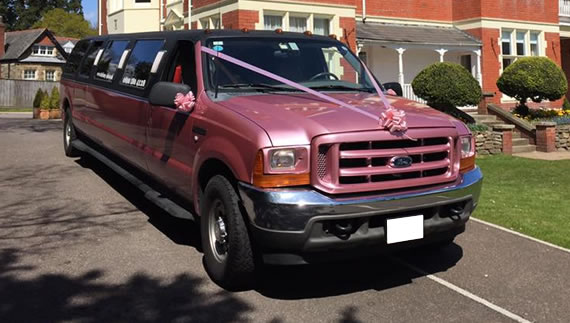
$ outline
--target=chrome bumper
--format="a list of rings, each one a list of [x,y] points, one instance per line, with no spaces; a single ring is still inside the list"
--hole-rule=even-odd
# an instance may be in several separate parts
[[[443,206],[467,200],[469,205],[464,223],[477,205],[482,185],[482,172],[477,168],[462,175],[453,183],[435,188],[431,188],[412,192],[388,194],[384,195],[348,197],[337,198],[325,195],[313,189],[301,188],[273,189],[263,190],[244,183],[239,183],[239,193],[252,225],[258,229],[278,233],[305,233],[311,228],[313,223],[320,221],[368,217],[383,215],[396,215],[410,211],[432,207]]]

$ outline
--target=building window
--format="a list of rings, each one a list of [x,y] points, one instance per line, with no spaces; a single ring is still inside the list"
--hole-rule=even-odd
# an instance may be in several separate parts
[[[330,33],[329,28],[330,24],[330,20],[325,18],[314,18],[314,29],[313,33],[317,35],[319,35],[328,36]]]
[[[280,28],[282,28],[283,22],[283,16],[277,15],[264,15],[264,29],[267,30],[274,30]]]
[[[539,56],[539,40],[538,42],[539,37],[539,33],[537,32],[531,32],[530,35],[530,55],[533,56]]]
[[[48,81],[56,81],[55,76],[55,71],[53,70],[46,70],[45,75],[45,80]]]
[[[36,70],[34,69],[27,69],[23,71],[25,72],[24,73],[23,78],[26,80],[35,80],[36,78]]]
[[[54,47],[50,46],[48,46],[34,45],[32,48],[32,54],[38,56],[53,56]]]
[[[540,32],[524,30],[503,30],[501,33],[501,48],[503,70],[515,61],[517,58],[527,56],[540,56]]]
[[[300,17],[290,16],[289,19],[289,31],[294,32],[305,32],[307,29],[307,18],[305,17]]]

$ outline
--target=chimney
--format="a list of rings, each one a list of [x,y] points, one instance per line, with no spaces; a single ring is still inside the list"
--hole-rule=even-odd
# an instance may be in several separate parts
[[[3,23],[3,19],[0,15],[0,58],[2,58],[4,56],[5,52],[5,24]],[[2,78],[2,66],[0,63],[0,78]]]

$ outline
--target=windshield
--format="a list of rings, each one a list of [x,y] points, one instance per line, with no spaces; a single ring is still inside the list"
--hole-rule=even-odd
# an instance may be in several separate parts
[[[233,57],[307,87],[320,91],[360,91],[373,92],[374,88],[359,59],[348,50],[346,46],[338,42],[309,39],[290,39],[278,37],[274,38],[223,38],[210,40],[206,43],[207,47]],[[207,60],[205,78],[206,89],[214,93],[243,92],[294,91],[298,90],[273,79],[229,62],[206,55]]]

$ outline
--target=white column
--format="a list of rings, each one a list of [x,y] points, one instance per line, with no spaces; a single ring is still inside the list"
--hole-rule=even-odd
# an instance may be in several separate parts
[[[481,62],[481,49],[480,49],[472,51],[476,54],[477,58],[476,63],[476,70],[477,80],[478,80],[481,87],[482,87],[482,81]]]
[[[436,52],[438,52],[440,56],[440,62],[444,62],[444,57],[445,53],[449,50],[441,48],[443,49],[437,49]]]
[[[398,80],[402,87],[404,86],[404,81],[403,62],[403,55],[406,50],[406,48],[397,48],[396,50],[398,53]]]

